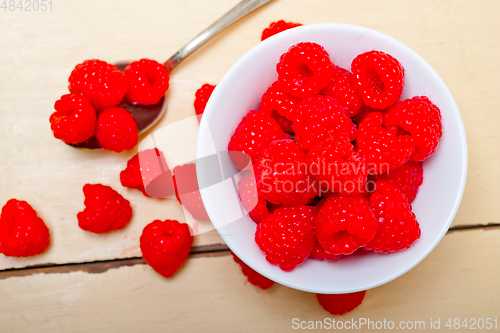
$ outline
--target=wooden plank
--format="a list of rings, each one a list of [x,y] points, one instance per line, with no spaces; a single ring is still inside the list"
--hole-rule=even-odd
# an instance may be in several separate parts
[[[84,59],[99,58],[109,61],[147,57],[160,60],[167,58],[186,42],[236,4],[239,0],[211,0],[209,7],[204,0],[169,1],[151,0],[132,2],[91,0],[83,2],[61,1],[54,3],[53,12],[1,12],[0,29],[0,83],[0,126],[2,161],[0,168],[0,205],[12,197],[29,201],[52,230],[53,241],[50,250],[41,256],[25,259],[0,258],[0,269],[50,263],[83,262],[140,256],[138,241],[142,228],[154,219],[182,219],[181,207],[173,200],[159,200],[147,199],[137,192],[122,188],[119,182],[119,173],[133,153],[87,152],[72,149],[52,137],[48,122],[54,101],[67,91],[67,79],[73,66]],[[494,148],[500,139],[498,106],[500,102],[496,89],[500,86],[499,35],[498,23],[499,1],[490,0],[477,4],[466,0],[447,2],[428,0],[414,3],[394,0],[357,0],[346,2],[339,0],[280,0],[275,1],[231,27],[194,54],[174,72],[168,97],[168,114],[156,128],[195,114],[192,105],[196,89],[204,83],[216,83],[233,63],[259,41],[261,30],[274,20],[285,19],[304,23],[337,22],[356,24],[379,30],[405,43],[425,58],[443,78],[455,97],[464,120],[468,137],[470,158],[468,183],[462,205],[453,225],[483,224],[500,221],[499,194],[496,187],[500,178],[500,150]],[[83,207],[82,185],[97,182],[111,185],[132,202],[135,214],[130,226],[113,234],[98,236],[84,232],[77,227],[76,215]],[[214,231],[197,237],[196,245],[217,244],[223,241]]]
[[[190,259],[172,279],[164,279],[146,265],[137,265],[112,269],[100,274],[77,272],[66,274],[39,274],[0,280],[0,321],[4,332],[82,332],[95,331],[118,332],[279,332],[292,331],[292,318],[313,321],[333,318],[318,305],[314,295],[275,285],[266,292],[245,283],[245,279],[230,255],[219,257]],[[449,318],[496,318],[500,307],[500,290],[497,277],[500,273],[500,266],[491,264],[499,256],[500,240],[500,229],[487,231],[477,230],[450,233],[425,260],[410,272],[390,283],[368,291],[363,304],[352,313],[334,319],[346,320],[364,318],[376,321],[385,319],[397,323],[401,321],[424,321],[428,332],[430,320],[441,318],[441,329]]]

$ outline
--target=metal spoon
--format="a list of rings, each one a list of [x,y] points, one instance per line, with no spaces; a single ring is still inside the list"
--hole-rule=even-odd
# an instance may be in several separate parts
[[[202,32],[178,51],[168,60],[164,64],[169,73],[184,59],[209,40],[224,29],[241,18],[246,15],[272,0],[243,0],[237,5],[214,23]],[[139,134],[143,133],[159,122],[166,112],[165,96],[157,104],[147,106],[139,105],[135,105],[124,100],[118,105],[129,111],[137,122]],[[81,143],[69,144],[75,148],[90,149],[102,149],[98,143],[96,137],[91,138]],[[121,62],[114,65],[123,72],[128,65],[129,62]]]

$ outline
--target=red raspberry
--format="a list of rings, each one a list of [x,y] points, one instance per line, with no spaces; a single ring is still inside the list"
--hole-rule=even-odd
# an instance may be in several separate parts
[[[354,151],[353,145],[345,137],[341,136],[337,138],[329,138],[315,145],[307,154],[307,162],[311,173],[320,183],[321,188],[328,191],[341,193],[346,195],[351,194],[358,194],[363,191],[367,180],[367,169],[364,157]]]
[[[124,74],[114,66],[103,61],[97,60],[87,60],[82,63],[77,65],[72,72],[69,78],[69,89],[72,94],[80,94],[88,98],[93,107],[98,111],[102,110],[106,108],[118,105],[121,101],[127,92],[127,83]]]
[[[174,173],[174,183],[176,196],[179,203],[183,205],[193,217],[195,219],[199,221],[209,221],[210,219],[205,209],[201,196],[198,183],[196,171],[196,164],[192,163],[176,166],[173,171]]]
[[[86,208],[81,212],[77,214],[79,226],[82,230],[89,231],[95,233],[104,233],[123,228],[130,220],[132,216],[132,209],[129,201],[124,198],[120,194],[110,187],[99,184],[86,184],[83,188],[85,199],[84,203]]]
[[[333,75],[331,80],[327,87],[321,91],[321,95],[329,96],[336,100],[341,105],[345,108],[347,116],[352,117],[357,114],[364,105],[356,90],[351,73],[347,70],[340,67],[336,67],[336,71]]]
[[[120,107],[112,107],[106,109],[100,113],[97,122],[96,134],[95,135],[100,146],[105,149],[119,153],[120,152],[134,148],[138,141],[138,127],[136,122],[128,111]]]
[[[384,110],[376,109],[372,108],[368,106],[363,106],[354,117],[352,117],[353,122],[358,125],[370,114],[376,112],[380,112],[378,113],[384,114],[386,113],[388,109],[382,109]]]
[[[378,224],[374,214],[369,205],[367,199],[359,195],[355,196],[342,196],[334,194],[327,198],[318,213],[315,223],[315,232],[319,243],[327,253],[334,255],[349,255],[373,239],[377,231]]]
[[[404,69],[397,59],[390,55],[380,51],[369,51],[359,55],[352,61],[351,68],[354,77],[354,81],[358,92],[365,105],[378,109],[384,109],[397,102],[401,95],[404,84]]]
[[[315,238],[313,231],[316,213],[316,209],[313,207],[302,205],[296,206],[284,206],[277,209],[258,224],[255,237],[256,242],[261,250],[266,254],[266,260],[270,263],[278,266],[284,271],[291,271],[298,265],[304,262],[309,256],[314,246]]]
[[[311,149],[316,143],[321,141],[330,136],[331,132],[337,135],[346,135],[350,141],[355,140],[357,135],[355,126],[350,119],[346,115],[343,107],[330,97],[318,95],[302,101],[299,105],[293,121],[293,125],[295,132],[295,140],[300,147],[305,150]]]
[[[290,133],[294,133],[293,126],[293,122],[282,116],[277,113],[277,111],[272,111],[271,116],[277,123],[283,131]]]
[[[364,156],[368,167],[369,174],[379,174],[389,172],[400,167],[409,160],[415,149],[415,145],[410,135],[399,135],[393,134],[382,127],[382,116],[380,112],[375,112],[368,115],[358,126],[358,136],[356,143],[358,153]]]
[[[125,170],[121,171],[120,176],[120,180],[123,187],[134,188],[140,190],[145,196],[149,197],[164,198],[175,193],[173,182],[172,174],[167,164],[162,152],[155,148],[142,151],[136,154],[127,162],[127,166]]]
[[[302,26],[300,23],[286,22],[284,20],[280,20],[276,22],[272,22],[269,27],[263,30],[261,40],[262,41],[272,36],[281,32],[295,27]]]
[[[342,257],[342,255],[333,255],[326,252],[320,244],[316,241],[313,249],[309,257],[311,259],[319,260],[332,261],[338,259]]]
[[[124,72],[128,87],[128,91],[126,95],[127,100],[134,104],[147,105],[152,105],[156,104],[164,97],[169,85],[169,75],[164,65],[161,64],[156,61],[147,59],[141,59],[141,60],[131,62],[127,67]]]
[[[376,235],[364,248],[368,250],[385,253],[393,252],[406,249],[412,245],[420,236],[421,232],[417,221],[406,196],[395,186],[385,181],[377,181],[375,191],[370,197],[370,205],[374,210],[378,221],[379,229]]]
[[[276,204],[291,205],[306,204],[318,194],[318,183],[309,176],[305,153],[291,140],[278,140],[273,142],[261,151],[254,167],[257,184],[258,193],[266,200]]]
[[[15,257],[27,257],[37,255],[43,252],[50,245],[50,235],[49,230],[42,219],[37,216],[37,212],[25,201],[21,201],[14,199],[10,199],[2,209],[0,219],[0,252],[6,256]]]
[[[276,68],[279,82],[286,91],[293,96],[301,98],[307,98],[316,95],[327,86],[335,72],[335,67],[330,58],[329,54],[322,46],[315,43],[307,42],[302,42],[291,47],[286,53],[282,54]]]
[[[399,188],[403,194],[407,196],[409,202],[413,201],[418,191],[418,189],[423,182],[423,173],[422,162],[416,162],[410,161],[405,163],[401,168],[394,170],[388,174],[384,174],[376,176],[376,180],[385,180]]]
[[[242,269],[242,273],[248,278],[248,282],[264,290],[271,288],[274,284],[274,281],[273,281],[258,273],[251,268],[247,265],[231,251],[231,253],[234,259],[234,261],[240,265]]]
[[[216,86],[208,84],[205,84],[195,92],[195,99],[194,106],[196,114],[198,117],[198,121],[201,121],[201,116],[204,112],[207,103],[212,93]]]
[[[64,142],[69,144],[82,142],[93,136],[95,132],[96,122],[97,115],[95,111],[86,97],[79,95],[72,94],[62,95],[60,100],[56,101],[54,107],[56,111],[50,117],[51,128],[55,138],[60,139]]]
[[[244,208],[248,212],[250,217],[254,222],[258,223],[264,218],[270,214],[268,209],[266,200],[261,196],[258,195],[256,187],[255,177],[253,172],[246,172],[245,174],[238,183],[238,192],[240,200]]]
[[[360,292],[345,294],[318,294],[316,295],[320,304],[325,310],[334,315],[341,315],[352,311],[359,306],[362,302],[365,296],[366,291],[360,291]]]
[[[281,116],[282,116],[289,120],[293,120],[294,118],[295,111],[298,106],[300,99],[292,96],[285,91],[279,82],[275,82],[267,90],[262,97],[260,105],[260,110],[266,112],[271,113],[275,111]]]
[[[189,225],[173,220],[166,220],[164,221],[156,220],[145,227],[140,238],[140,246],[144,260],[157,272],[164,277],[171,277],[180,267],[186,260],[189,254],[193,241],[193,237],[190,232]]]
[[[242,170],[246,168],[250,162],[255,163],[261,150],[273,141],[283,139],[289,139],[289,135],[284,132],[270,115],[264,112],[252,110],[243,118],[232,136],[228,146],[229,155],[238,168]]]
[[[418,96],[402,101],[391,107],[384,117],[384,123],[390,131],[406,131],[410,133],[416,145],[416,149],[411,159],[414,161],[422,161],[430,156],[436,149],[442,135],[441,114],[439,108],[435,105],[425,96]]]

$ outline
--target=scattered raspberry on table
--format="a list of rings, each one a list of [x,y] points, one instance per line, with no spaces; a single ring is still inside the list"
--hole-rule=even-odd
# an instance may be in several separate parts
[[[37,216],[37,212],[25,201],[11,199],[3,206],[0,217],[0,252],[6,256],[15,257],[27,257],[41,254],[50,245],[50,235],[49,230],[42,219]]]
[[[280,21],[273,22],[270,24],[268,28],[264,29],[262,33],[261,40],[262,41],[272,36],[281,32],[295,27],[302,26],[300,23],[286,22],[283,20],[278,20]]]
[[[173,171],[174,177],[173,175],[176,196],[179,203],[183,205],[193,217],[195,219],[199,221],[211,221],[205,209],[201,196],[196,171],[196,164],[192,163],[188,163],[180,166],[176,166]]]
[[[242,272],[247,278],[248,282],[264,290],[271,288],[274,284],[274,281],[271,280],[265,277],[254,270],[247,265],[231,251],[231,253],[235,262],[239,264],[241,266]]]
[[[173,220],[166,220],[164,221],[156,220],[145,227],[140,238],[140,246],[143,257],[148,264],[157,272],[164,277],[171,277],[182,265],[186,260],[189,254],[193,241],[193,237],[190,232],[189,225]]]
[[[195,94],[195,99],[194,106],[196,114],[198,117],[198,121],[201,121],[201,117],[203,114],[209,99],[212,93],[216,86],[208,84],[205,84],[197,90]]]
[[[125,97],[130,102],[134,104],[147,105],[153,105],[158,103],[164,96],[169,87],[169,74],[164,65],[157,62],[158,61],[147,59],[141,59],[141,60],[131,62],[126,68],[124,73],[128,87],[128,91]]]
[[[352,311],[360,305],[365,297],[366,291],[355,292],[357,293],[343,294],[317,294],[317,298],[320,304],[325,310],[334,315],[342,315]]]

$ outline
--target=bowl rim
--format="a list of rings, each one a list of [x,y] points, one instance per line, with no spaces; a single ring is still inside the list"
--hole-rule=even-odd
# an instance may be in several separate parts
[[[361,32],[368,32],[379,37],[384,38],[395,44],[419,60],[427,69],[432,78],[445,88],[444,91],[450,101],[451,111],[456,117],[460,139],[461,153],[463,157],[461,166],[463,171],[461,175],[459,189],[453,207],[448,216],[448,220],[444,223],[441,231],[432,243],[423,253],[402,269],[384,279],[368,284],[363,288],[354,289],[344,293],[348,293],[371,289],[387,283],[403,275],[412,269],[428,256],[442,239],[449,229],[456,215],[462,200],[465,188],[468,170],[468,152],[466,134],[462,118],[452,94],[444,82],[435,70],[417,53],[409,47],[396,39],[378,31],[361,26],[349,24],[337,23],[318,23],[297,27],[280,33],[260,42],[249,50],[233,64],[220,80],[213,92],[213,96],[217,93],[220,83],[237,71],[240,65],[266,44],[272,43],[276,38],[285,38],[289,35],[293,35],[297,30],[311,30],[325,28],[335,28],[352,29]],[[269,275],[268,273],[256,268],[251,262],[244,261],[238,250],[234,245],[233,239],[220,231],[224,226],[213,225],[226,244],[238,257],[254,270],[279,284],[298,290],[314,293],[326,293],[319,290],[294,284]],[[210,138],[210,131],[208,128],[208,119],[216,116],[210,106],[213,99],[209,99],[203,116],[200,124],[197,141],[196,156],[196,160],[206,156],[206,146],[205,142],[206,138]],[[211,206],[205,204],[207,200],[206,196],[200,191],[207,212],[210,217],[214,215]],[[197,177],[200,178],[201,171],[197,170]]]

